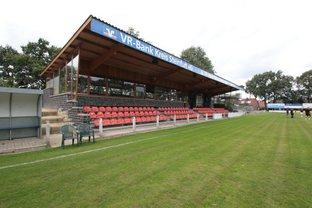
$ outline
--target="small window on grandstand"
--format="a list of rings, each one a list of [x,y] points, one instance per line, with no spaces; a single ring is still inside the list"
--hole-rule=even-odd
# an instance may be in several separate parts
[[[167,100],[168,102],[169,98],[169,94],[170,90],[163,88],[159,87],[155,87],[155,98],[161,100]]]
[[[187,94],[180,91],[177,91],[177,100],[180,101],[187,102],[188,101],[188,97]]]
[[[175,90],[169,90],[168,93],[168,99],[171,101],[176,101],[177,99],[177,91]]]
[[[69,67],[71,66],[67,66],[68,64],[67,65],[63,67],[60,69],[59,88],[59,93],[63,93],[67,92],[67,86],[69,89],[70,87],[70,86],[69,84],[69,88],[68,86],[67,81],[67,76],[66,71],[67,73],[67,67],[71,68]]]
[[[134,96],[134,83],[124,81],[126,82],[123,83],[123,87],[122,94],[124,96]]]
[[[53,74],[51,77],[51,75],[47,77],[46,80],[46,89],[51,88],[53,88],[53,80],[54,82],[53,78]]]
[[[77,55],[70,61],[72,62],[71,65],[71,90],[72,92],[76,92],[77,90],[77,85],[78,73],[79,57],[79,55]]]
[[[145,85],[138,84],[137,86],[136,84],[136,96],[142,98],[146,97],[145,96]]]
[[[105,93],[106,88],[105,87],[105,80],[104,78],[94,77],[90,77],[90,94],[99,95],[104,95]]]
[[[60,79],[59,74],[59,70],[57,70],[57,71],[53,73],[53,94],[55,95],[59,94],[59,81]]]
[[[148,85],[146,85],[146,90],[145,88],[146,92],[146,98],[154,99],[154,86]]]
[[[109,79],[109,87],[110,89],[109,94],[115,96],[113,95],[121,96],[122,94],[123,85],[123,81],[113,79]]]
[[[84,75],[79,74],[81,75],[79,75],[78,84],[78,92],[83,93],[88,93],[88,76]]]

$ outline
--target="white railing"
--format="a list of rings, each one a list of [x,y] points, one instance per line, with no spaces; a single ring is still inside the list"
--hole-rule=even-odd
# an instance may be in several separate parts
[[[231,112],[229,113],[228,114],[229,119],[230,118],[242,116],[246,113],[244,112]]]
[[[213,119],[222,119],[223,117],[222,118],[222,113],[214,113],[213,115]]]

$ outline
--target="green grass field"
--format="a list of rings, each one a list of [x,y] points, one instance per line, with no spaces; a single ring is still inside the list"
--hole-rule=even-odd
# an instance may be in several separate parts
[[[298,117],[294,119],[286,118],[285,114],[265,113],[232,119],[209,122],[172,129],[123,137],[64,149],[53,149],[37,152],[0,156],[0,207],[301,207],[312,207],[312,121],[308,121]],[[28,164],[31,160],[38,162]]]

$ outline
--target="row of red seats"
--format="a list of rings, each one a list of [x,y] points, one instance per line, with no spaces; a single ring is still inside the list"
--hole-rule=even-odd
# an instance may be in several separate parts
[[[111,119],[104,119],[103,118],[102,123],[104,127],[108,126],[123,125],[127,125],[132,124],[132,119],[130,118],[119,118],[117,119],[113,118]],[[156,122],[156,116],[148,116],[146,117],[137,117],[136,119],[136,123],[143,123]],[[97,127],[100,125],[100,119],[95,119],[94,121],[93,119],[94,126]],[[164,121],[168,119],[166,116],[161,115],[160,117],[159,115],[159,121]]]
[[[179,120],[183,119],[187,119],[187,114],[185,115],[176,115],[176,119]],[[197,115],[195,114],[189,114],[189,118],[192,119],[197,118]],[[171,119],[173,119],[173,116],[171,116]]]
[[[195,108],[193,109],[199,113],[206,114],[208,114],[208,116],[212,116],[214,112],[215,113],[221,113],[226,116],[229,112],[229,111],[223,108]]]
[[[121,112],[138,111],[153,111],[156,109],[153,107],[115,107],[117,106],[113,107],[109,106],[105,107],[104,106],[98,107],[94,106],[92,107],[88,106],[84,106],[83,108],[83,112],[87,113],[94,112]]]
[[[150,116],[154,116],[158,115],[158,112],[156,111],[140,111],[132,112],[134,111],[128,112],[129,111],[123,112],[101,112],[101,111],[96,113],[94,112],[90,112],[89,115],[91,119],[100,118],[122,118],[129,117]]]
[[[181,107],[162,107],[157,109],[160,111],[178,111],[189,110],[189,108]]]
[[[193,114],[194,112],[190,110],[184,110],[180,111],[164,111],[163,113],[166,115],[182,115]]]

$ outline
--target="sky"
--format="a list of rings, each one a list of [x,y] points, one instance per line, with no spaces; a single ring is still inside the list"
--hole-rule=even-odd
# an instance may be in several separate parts
[[[116,0],[111,1],[97,0],[82,1],[36,0],[19,1],[15,0],[5,0],[1,2],[0,23],[0,45],[10,45],[17,49],[28,42],[37,40],[41,37],[47,39],[51,44],[61,47],[65,44],[87,17],[91,14],[122,29],[126,30],[130,26],[141,32],[140,36],[145,40],[166,51],[179,56],[182,50],[192,46],[199,46],[203,48],[212,62],[217,75],[221,76],[239,85],[244,85],[246,81],[256,74],[271,70],[275,71],[281,70],[288,75],[297,76],[312,68],[312,29],[311,25],[312,15],[312,1],[297,0],[214,0],[172,1],[168,0],[140,1],[134,0],[130,1]]]

